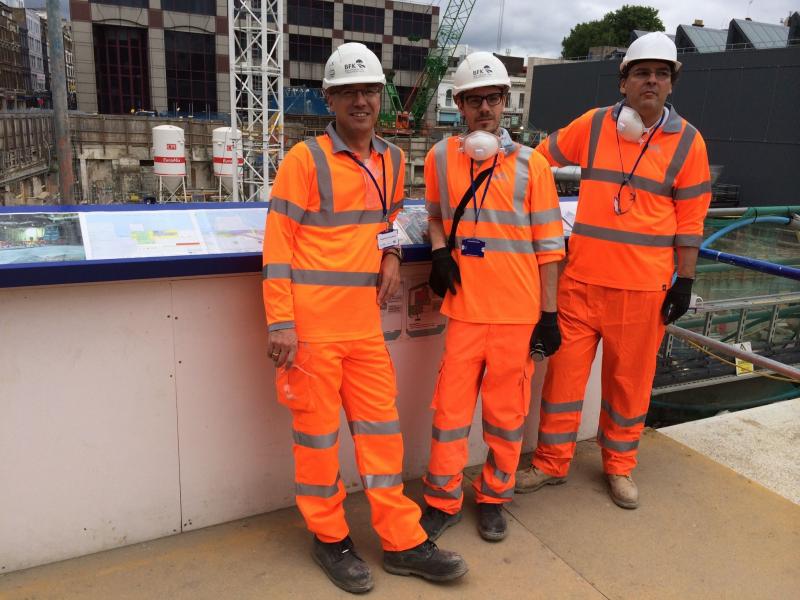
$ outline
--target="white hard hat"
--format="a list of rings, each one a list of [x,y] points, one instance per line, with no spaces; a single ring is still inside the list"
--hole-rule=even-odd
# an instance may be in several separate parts
[[[645,60],[658,60],[672,63],[675,73],[680,69],[682,63],[677,60],[677,50],[674,42],[665,34],[661,32],[653,32],[644,35],[635,40],[629,47],[620,65],[620,71],[623,71],[630,62]]]
[[[505,66],[501,60],[489,52],[475,52],[466,56],[459,65],[454,75],[454,95],[458,95],[467,90],[487,86],[498,86],[510,89],[511,82]]]
[[[340,45],[330,56],[325,66],[322,89],[328,89],[329,87],[353,84],[376,83],[385,84],[386,80],[381,63],[377,56],[362,43],[351,42]]]

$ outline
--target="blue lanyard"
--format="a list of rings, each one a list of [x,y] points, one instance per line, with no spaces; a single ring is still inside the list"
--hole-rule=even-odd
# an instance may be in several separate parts
[[[489,171],[489,175],[487,177],[480,205],[478,206],[473,174],[474,166],[474,160],[470,158],[470,183],[473,200],[473,206],[475,214],[475,223],[477,226],[480,212],[481,211],[490,185],[493,172],[497,163],[498,155],[495,154],[493,163]]]
[[[383,212],[383,218],[388,220],[387,218],[388,210],[386,196],[386,184],[385,161],[383,154],[379,153],[382,167],[383,191],[382,191],[373,175],[367,166],[354,155],[348,151],[347,155],[363,169],[369,176],[379,196]]]
[[[632,179],[640,161],[646,152],[653,137],[663,121],[664,117],[663,109],[662,114],[657,124],[653,128],[637,158],[630,173],[623,176],[622,186],[627,185]],[[618,151],[620,154],[620,162],[623,168],[623,175],[624,173],[624,165],[622,165],[622,160],[621,151],[619,147],[619,135],[617,132]]]

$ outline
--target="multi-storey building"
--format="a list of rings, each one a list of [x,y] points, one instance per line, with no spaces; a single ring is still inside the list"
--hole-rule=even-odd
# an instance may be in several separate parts
[[[24,98],[26,90],[22,51],[20,40],[20,30],[10,7],[0,1],[0,110],[11,110],[24,107]]]
[[[65,71],[67,91],[67,103],[69,111],[77,109],[77,90],[74,65],[74,59],[72,30],[71,23],[64,19],[62,23],[65,65]]]
[[[126,113],[136,109],[201,113],[230,111],[227,1],[220,0],[71,0],[71,12],[78,108],[87,112]],[[390,0],[282,0],[284,4],[284,84],[320,87],[325,63],[332,50],[347,41],[361,41],[379,55],[385,69],[392,72],[401,97],[405,98],[411,93],[422,69],[438,25],[438,7]]]
[[[47,84],[45,72],[43,41],[41,20],[37,12],[29,9],[25,9],[25,16],[27,25],[28,37],[29,62],[32,87],[34,94],[37,98],[42,98],[47,89]]]

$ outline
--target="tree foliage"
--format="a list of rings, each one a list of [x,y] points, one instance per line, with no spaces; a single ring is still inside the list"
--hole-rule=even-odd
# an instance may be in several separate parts
[[[620,9],[607,13],[602,19],[577,24],[562,41],[562,57],[567,58],[584,57],[588,55],[590,46],[604,46],[627,47],[632,29],[651,31],[664,31],[664,26],[658,15],[658,10],[649,6],[623,5]]]

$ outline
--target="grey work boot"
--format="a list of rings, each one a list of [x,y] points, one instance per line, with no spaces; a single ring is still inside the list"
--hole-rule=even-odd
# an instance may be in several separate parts
[[[387,572],[398,575],[416,575],[428,580],[436,582],[444,582],[458,579],[468,571],[468,566],[462,557],[457,553],[438,549],[435,543],[428,540],[413,548],[403,551],[384,551],[383,566]]]
[[[478,503],[478,507],[479,519],[478,528],[480,536],[485,540],[494,542],[499,541],[505,538],[507,534],[507,522],[502,511],[502,504],[492,503]]]
[[[431,541],[438,539],[445,530],[461,521],[462,515],[461,511],[453,514],[450,514],[431,506],[427,506],[420,520],[420,524],[425,531]]]
[[[515,492],[522,494],[536,491],[546,485],[557,485],[565,483],[567,479],[566,477],[556,477],[539,470],[534,465],[526,469],[517,471],[515,475]]]
[[[312,557],[323,570],[330,580],[338,587],[348,592],[355,593],[364,593],[370,591],[374,584],[369,567],[355,552],[353,543],[349,536],[338,542],[330,543],[321,542],[315,535],[312,553]]]
[[[636,509],[638,506],[638,490],[637,486],[630,475],[617,475],[607,474],[606,476],[609,486],[609,494],[613,502],[620,507],[628,509]]]

